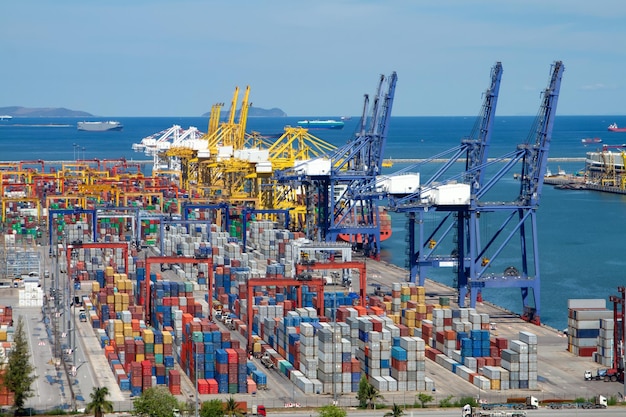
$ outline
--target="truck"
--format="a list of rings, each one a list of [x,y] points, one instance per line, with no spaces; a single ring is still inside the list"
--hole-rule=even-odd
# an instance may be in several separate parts
[[[462,417],[526,417],[526,412],[522,410],[510,411],[499,411],[483,410],[479,408],[472,408],[470,404],[466,404],[462,410]]]
[[[79,311],[79,321],[82,322],[87,322],[87,318],[85,310],[81,308]]]
[[[584,371],[584,377],[585,381],[598,381],[602,380],[606,382],[613,382],[618,381],[623,382],[623,373],[621,370],[612,368],[597,368],[595,375],[589,370]]]
[[[270,369],[274,368],[274,364],[269,354],[265,353],[261,356],[260,360],[263,365],[268,369]]]
[[[480,405],[483,410],[491,410],[499,408],[505,408],[518,410],[529,409],[537,409],[539,406],[539,401],[536,397],[532,396],[517,398],[509,398],[506,403],[485,403]]]
[[[607,402],[607,398],[601,395],[597,395],[594,399],[594,401],[589,401],[577,402],[573,400],[546,400],[545,402],[546,406],[552,409],[575,408],[591,409],[600,408],[607,408],[608,404]]]

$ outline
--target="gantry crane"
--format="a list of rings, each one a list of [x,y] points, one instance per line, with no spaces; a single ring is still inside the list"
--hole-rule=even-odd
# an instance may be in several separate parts
[[[464,308],[469,290],[471,308],[475,307],[479,291],[483,288],[520,288],[523,302],[522,318],[540,324],[540,276],[536,216],[545,174],[561,80],[564,66],[560,60],[553,64],[549,85],[543,93],[540,109],[527,142],[518,146],[514,152],[488,163],[487,165],[504,164],[489,180],[483,180],[483,184],[477,189],[469,184],[457,184],[451,181],[420,195],[418,202],[456,214],[457,218],[444,232],[454,232],[454,248],[448,259],[452,259],[457,267],[457,286],[459,293],[459,305]],[[487,195],[507,172],[521,164],[519,193],[509,201],[502,200],[487,202]],[[501,273],[492,273],[490,268],[494,265],[494,260],[507,249],[509,259],[501,262],[510,262],[512,241],[515,236],[519,239],[519,269],[514,266],[506,266]],[[483,225],[502,221],[493,234],[479,228],[479,218]],[[396,206],[416,204],[416,196],[412,195],[408,200],[400,200]],[[427,228],[423,222],[420,226],[420,247],[425,247],[423,238]],[[435,255],[426,261],[437,262]],[[430,236],[443,230],[437,228]]]
[[[253,303],[254,298],[253,296],[255,287],[272,286],[272,287],[295,288],[296,292],[295,308],[299,308],[303,306],[302,297],[302,293],[303,287],[312,288],[317,292],[316,303],[316,310],[319,315],[323,315],[324,297],[324,280],[321,278],[316,278],[309,280],[299,280],[295,278],[249,278],[247,282],[247,298],[248,302],[247,309],[247,345],[248,351],[252,351],[253,341],[252,343]]]
[[[484,94],[484,98],[480,113],[469,136],[462,139],[460,145],[427,159],[423,162],[406,168],[382,180],[387,183],[382,187],[389,193],[390,209],[407,214],[407,226],[408,254],[407,265],[410,281],[415,283],[419,278],[419,285],[424,286],[427,268],[456,262],[456,255],[441,255],[437,248],[443,241],[437,237],[451,232],[462,208],[457,205],[443,205],[436,209],[447,213],[431,231],[428,236],[424,235],[423,225],[427,224],[426,215],[432,215],[433,205],[427,198],[443,179],[450,180],[444,177],[465,157],[465,171],[456,177],[455,182],[466,185],[474,193],[481,189],[484,181],[487,162],[503,69],[501,63],[497,62],[491,69],[489,86]],[[444,158],[448,160],[428,180],[419,185],[419,176],[408,177],[416,182],[412,187],[393,187],[393,181],[406,182],[407,174],[416,169],[422,172],[424,165]],[[407,191],[417,187],[417,192],[413,194]]]
[[[369,96],[365,95],[363,110],[358,129],[354,137],[345,145],[324,157],[298,163],[292,168],[277,172],[278,182],[303,185],[307,208],[305,230],[310,238],[318,240],[336,241],[340,234],[345,235],[354,243],[360,241],[366,255],[378,257],[380,249],[380,222],[377,201],[381,195],[376,192],[376,178],[381,174],[384,148],[386,141],[397,79],[395,71],[388,77],[380,76],[377,91],[370,110]],[[386,83],[387,89],[383,89]]]
[[[71,261],[72,257],[72,253],[74,250],[95,248],[93,249],[114,249],[112,250],[118,249],[122,250],[122,258],[124,261],[124,271],[127,276],[129,269],[128,261],[129,243],[125,242],[104,242],[82,243],[74,242],[67,246],[67,251],[66,251],[68,270],[68,277],[72,277],[72,265]]]

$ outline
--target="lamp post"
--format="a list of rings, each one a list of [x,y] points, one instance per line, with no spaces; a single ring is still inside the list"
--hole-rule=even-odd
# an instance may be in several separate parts
[[[199,408],[198,400],[199,402],[198,395],[198,367],[197,354],[196,343],[195,343],[192,338],[192,344],[194,353],[194,357],[195,379],[195,417],[199,417],[199,413],[198,406]]]

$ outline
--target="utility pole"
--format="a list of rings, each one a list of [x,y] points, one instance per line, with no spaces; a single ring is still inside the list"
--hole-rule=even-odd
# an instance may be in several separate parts
[[[198,403],[199,399],[198,398],[198,367],[197,354],[196,343],[192,340],[194,354],[194,358],[195,378],[195,417],[199,417]]]

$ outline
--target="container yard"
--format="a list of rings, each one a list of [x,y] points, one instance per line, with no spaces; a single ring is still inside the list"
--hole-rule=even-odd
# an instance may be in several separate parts
[[[12,283],[6,295],[19,301],[20,311],[40,323],[39,360],[49,357],[41,373],[57,371],[52,385],[67,379],[69,393],[62,396],[74,410],[88,398],[90,386],[108,386],[113,400],[122,407],[150,387],[163,386],[181,400],[235,397],[273,409],[303,404],[317,407],[332,402],[353,406],[363,378],[388,400],[413,402],[418,393],[486,398],[564,396],[576,392],[603,394],[620,391],[619,381],[587,385],[585,373],[594,363],[609,364],[619,375],[623,361],[615,329],[623,324],[623,296],[615,298],[613,312],[593,301],[571,301],[567,335],[541,324],[538,269],[528,268],[530,251],[519,254],[524,269],[507,268],[504,274],[483,275],[503,249],[487,247],[478,252],[477,211],[484,210],[483,221],[489,221],[490,208],[526,213],[510,234],[526,240],[524,219],[535,215],[543,182],[538,175],[546,165],[550,136],[563,65],[556,62],[539,111],[544,118],[534,146],[519,147],[514,157],[535,165],[524,165],[520,179],[524,184],[515,203],[479,201],[469,187],[479,188],[484,180],[475,170],[485,161],[470,160],[475,146],[487,148],[488,134],[466,143],[469,184],[435,177],[420,184],[420,175],[410,177],[420,190],[416,195],[405,177],[399,182],[385,178],[392,193],[376,188],[397,75],[381,76],[376,100],[364,104],[362,131],[344,147],[334,148],[300,128],[285,127],[285,134],[269,145],[245,130],[249,90],[245,90],[239,120],[235,120],[236,89],[229,120],[220,123],[220,105],[213,108],[207,134],[183,144],[184,136],[147,138],[142,149],[155,158],[152,176],[143,175],[140,164],[118,161],[83,160],[72,163],[8,163],[2,166],[3,279]],[[381,244],[392,231],[377,202],[388,197],[388,209],[408,215],[407,269],[380,262]],[[482,301],[480,288],[520,287],[524,313],[515,314]],[[443,263],[456,266],[457,275],[454,288],[428,280],[428,269]],[[489,127],[501,69],[499,62],[491,72],[491,84],[480,119]],[[427,211],[449,212],[455,224],[421,230],[434,225],[420,220]],[[436,253],[446,236],[435,236],[444,229],[457,231],[455,254]],[[379,159],[363,149],[378,149]],[[496,230],[492,242],[506,230]]]

